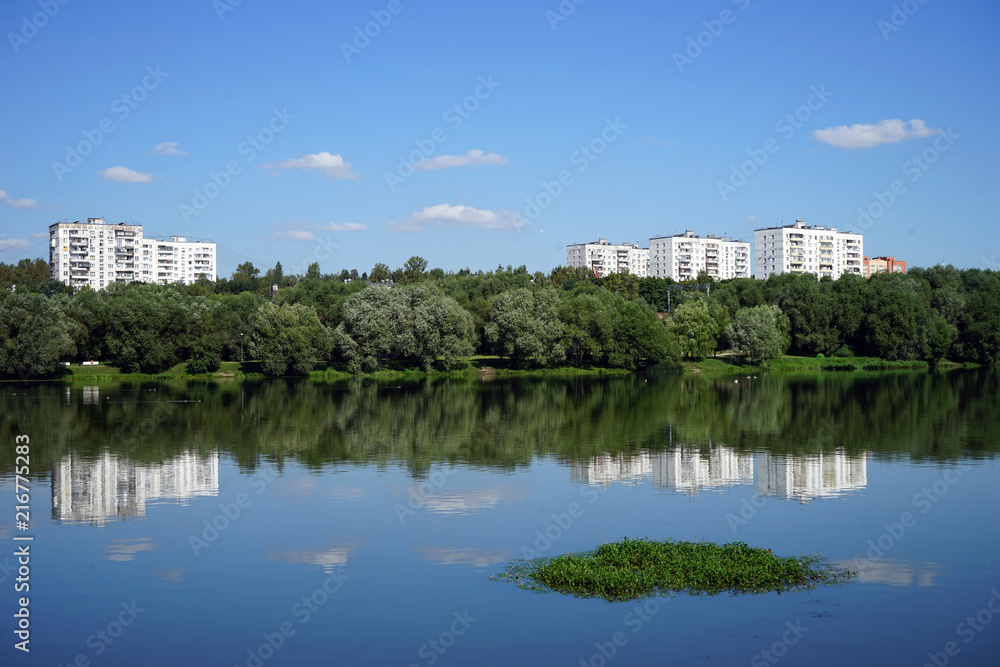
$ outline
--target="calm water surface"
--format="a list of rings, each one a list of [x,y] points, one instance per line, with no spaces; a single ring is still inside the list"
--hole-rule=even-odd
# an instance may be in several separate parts
[[[2,665],[646,665],[1000,665],[1000,375],[990,371],[715,378],[685,376],[529,381],[322,384],[307,382],[0,385],[0,574]],[[860,570],[857,583],[793,594],[658,598],[624,604],[535,593],[490,580],[512,558],[586,550],[622,536],[746,542],[786,555],[822,554]],[[14,649],[18,535],[30,535],[30,655]],[[31,440],[31,520],[28,532],[15,526],[13,443],[19,433]]]

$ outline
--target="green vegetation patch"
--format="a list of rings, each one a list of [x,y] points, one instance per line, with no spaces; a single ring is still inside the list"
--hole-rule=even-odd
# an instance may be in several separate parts
[[[741,541],[720,545],[706,542],[664,541],[625,538],[621,541],[604,544],[593,551],[567,554],[556,557],[514,561],[494,579],[516,582],[520,587],[540,591],[553,591],[583,597],[597,597],[612,601],[622,601],[658,595],[669,595],[681,592],[712,595],[727,592],[734,594],[777,592],[812,589],[820,585],[845,583],[855,576],[854,572],[837,566],[817,555],[802,557],[780,557],[765,549],[751,547]]]

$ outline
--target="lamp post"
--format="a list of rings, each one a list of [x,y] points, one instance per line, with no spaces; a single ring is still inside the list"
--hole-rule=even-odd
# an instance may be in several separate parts
[[[242,332],[240,333],[241,339],[241,365],[244,361],[243,342],[244,333]]]

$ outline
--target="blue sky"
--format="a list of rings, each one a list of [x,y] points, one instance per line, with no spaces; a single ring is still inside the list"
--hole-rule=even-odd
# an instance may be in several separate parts
[[[46,226],[91,217],[142,223],[150,235],[212,239],[219,244],[219,274],[228,276],[241,261],[298,272],[317,259],[323,272],[401,265],[414,253],[447,270],[517,265],[544,271],[566,262],[565,245],[603,238],[634,242],[687,229],[751,240],[754,228],[795,221],[864,231],[867,255],[893,255],[919,267],[943,261],[961,267],[1000,268],[997,105],[1000,88],[1000,6],[994,0],[818,3],[713,0],[679,3],[591,0],[514,0],[502,3],[406,0],[330,3],[307,0],[179,0],[163,3],[8,0],[0,10],[3,103],[0,114],[0,262],[46,256]]]

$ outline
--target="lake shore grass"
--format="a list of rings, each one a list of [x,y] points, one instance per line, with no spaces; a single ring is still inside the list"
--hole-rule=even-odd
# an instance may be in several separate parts
[[[892,370],[926,370],[930,368],[929,362],[919,360],[893,361],[871,357],[808,357],[785,355],[770,362],[767,367],[756,366],[743,363],[739,357],[728,355],[694,360],[683,360],[680,365],[687,372],[701,372],[713,374],[740,373],[752,372],[756,373],[830,371],[869,371]],[[936,365],[943,368],[959,367],[962,365],[943,361]]]
[[[512,582],[523,588],[545,592],[557,592],[585,598],[595,597],[611,601],[624,601],[653,596],[686,593],[697,595],[742,594],[807,590],[822,585],[842,584],[854,579],[856,573],[838,566],[817,555],[801,557],[779,557],[767,549],[751,547],[741,541],[720,545],[708,542],[664,541],[626,538],[620,541],[604,544],[590,552],[572,553],[554,557],[513,561],[504,572],[492,578]]]
[[[345,363],[321,363],[307,375],[310,379],[322,381],[339,381],[359,377],[373,379],[398,380],[446,377],[461,377],[482,379],[516,377],[558,377],[628,375],[634,371],[612,368],[564,366],[552,368],[514,368],[509,360],[494,356],[477,355],[466,359],[458,369],[447,371],[434,369],[427,371],[420,365],[410,362],[389,362],[375,372],[358,375],[351,373]],[[745,364],[736,356],[721,355],[694,360],[683,360],[676,366],[659,366],[650,371],[658,373],[702,373],[710,375],[749,373],[790,373],[832,371],[870,371],[927,370],[931,367],[924,361],[892,361],[867,357],[827,358],[784,356],[771,362],[767,368]],[[85,366],[75,364],[65,368],[63,374],[46,379],[78,381],[204,379],[222,381],[267,379],[258,361],[235,362],[226,360],[215,373],[191,375],[186,373],[186,363],[180,363],[158,374],[124,373],[113,365]],[[972,366],[943,361],[935,367],[946,369]]]

